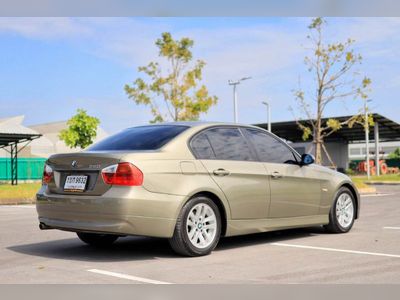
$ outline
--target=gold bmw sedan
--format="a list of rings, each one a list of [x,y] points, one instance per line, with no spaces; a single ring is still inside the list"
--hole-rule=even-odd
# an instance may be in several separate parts
[[[187,256],[197,256],[209,254],[217,245],[220,237],[240,235],[299,227],[322,225],[330,232],[341,233],[348,232],[359,215],[360,203],[358,192],[347,176],[315,164],[312,156],[307,154],[301,156],[286,143],[276,136],[258,127],[232,124],[189,122],[180,122],[130,128],[107,138],[80,153],[52,155],[47,161],[44,170],[42,187],[37,194],[37,210],[41,229],[58,229],[76,232],[81,241],[94,246],[109,245],[120,237],[134,235],[168,238],[171,246],[177,253]]]

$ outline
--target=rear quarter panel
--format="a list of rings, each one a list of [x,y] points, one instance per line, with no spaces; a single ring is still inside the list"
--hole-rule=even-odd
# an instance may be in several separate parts
[[[224,206],[227,218],[230,219],[231,213],[228,202],[220,189],[212,179],[209,174],[200,161],[193,158],[185,159],[179,159],[170,157],[166,154],[151,158],[138,157],[136,156],[129,157],[129,155],[123,158],[124,161],[130,161],[142,171],[144,176],[143,187],[147,190],[154,193],[159,193],[169,195],[176,195],[183,196],[183,201],[178,205],[174,215],[177,217],[182,207],[193,195],[204,192],[212,193],[220,199]]]

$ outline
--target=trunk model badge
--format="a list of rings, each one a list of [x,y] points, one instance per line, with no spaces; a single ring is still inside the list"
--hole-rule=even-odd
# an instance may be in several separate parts
[[[78,167],[77,166],[77,162],[75,159],[73,162],[72,160],[71,166],[74,168]]]
[[[89,169],[100,169],[101,167],[101,165],[99,164],[95,165],[89,165]]]
[[[94,165],[89,165],[89,168],[92,169],[97,169],[101,168],[101,164],[92,164]]]

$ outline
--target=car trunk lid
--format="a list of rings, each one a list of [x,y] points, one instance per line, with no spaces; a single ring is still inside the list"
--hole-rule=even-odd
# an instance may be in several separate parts
[[[101,175],[101,170],[110,165],[116,164],[120,161],[124,154],[123,152],[106,152],[84,152],[52,155],[46,163],[53,169],[54,179],[48,185],[50,192],[57,194],[71,194],[75,195],[79,194],[86,195],[103,195],[112,185],[105,184]],[[65,190],[64,188],[68,176],[87,176],[87,181],[85,189],[83,191],[71,190]]]

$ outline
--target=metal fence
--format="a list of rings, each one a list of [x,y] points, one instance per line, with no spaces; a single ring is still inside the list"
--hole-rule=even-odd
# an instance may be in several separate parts
[[[37,180],[42,178],[43,169],[46,158],[18,158],[18,180]],[[6,158],[2,157],[4,158],[0,158],[0,180],[11,180],[11,169],[10,158]]]

